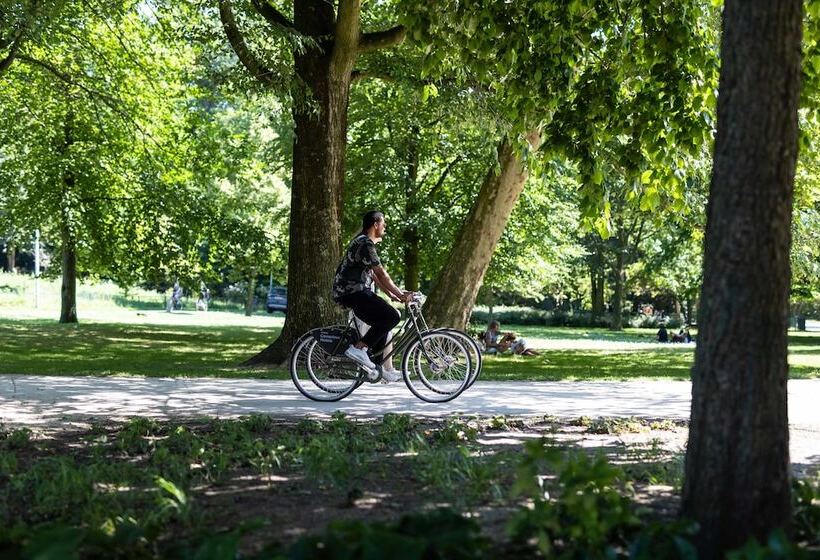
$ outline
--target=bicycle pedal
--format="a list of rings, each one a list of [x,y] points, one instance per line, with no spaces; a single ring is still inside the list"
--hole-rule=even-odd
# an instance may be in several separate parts
[[[365,371],[367,381],[371,383],[377,383],[382,380],[382,376],[380,371],[376,370],[372,370],[368,368],[361,366],[361,370]]]

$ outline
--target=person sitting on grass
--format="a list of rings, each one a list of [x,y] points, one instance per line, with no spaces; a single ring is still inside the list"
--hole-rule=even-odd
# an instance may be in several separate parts
[[[660,328],[657,334],[657,341],[661,343],[665,343],[669,342],[669,337],[668,332],[665,325],[661,324]]]
[[[510,332],[502,334],[500,332],[500,323],[494,320],[489,323],[487,331],[483,335],[483,341],[486,354],[495,354],[502,353],[510,349],[513,354],[521,355],[534,356],[539,355],[539,353],[528,347],[525,339],[516,337],[515,333]]]
[[[537,356],[541,354],[528,346],[526,339],[521,338],[517,338],[516,333],[510,332],[504,335],[502,342],[506,341],[509,345],[509,348],[513,354],[528,356]]]
[[[482,341],[484,345],[485,353],[492,354],[502,353],[509,349],[509,343],[504,340],[500,332],[500,323],[494,320],[489,323],[488,327],[483,336]]]

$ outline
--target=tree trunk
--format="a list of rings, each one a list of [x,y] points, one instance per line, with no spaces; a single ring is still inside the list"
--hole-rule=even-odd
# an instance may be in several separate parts
[[[419,291],[419,276],[420,272],[419,265],[420,241],[417,224],[419,210],[416,197],[416,188],[418,169],[418,127],[414,126],[411,132],[407,155],[407,173],[405,185],[405,213],[406,225],[403,233],[404,249],[404,289],[411,291]]]
[[[498,174],[494,164],[488,172],[477,197],[457,236],[453,247],[424,306],[424,314],[431,325],[465,328],[478,292],[496,246],[528,177],[527,167],[515,150],[511,142],[506,137],[498,146],[498,161],[501,170]],[[526,136],[529,143],[535,150],[541,142],[537,132],[532,132]]]
[[[16,266],[15,268],[16,258],[16,249],[14,245],[8,244],[6,250],[6,268],[7,272],[14,273],[16,272]]]
[[[76,238],[71,230],[67,208],[68,204],[68,193],[75,188],[75,175],[68,165],[63,174],[63,198],[65,202],[61,216],[62,274],[61,297],[61,308],[60,323],[77,323],[76,281],[77,271]],[[74,142],[73,113],[70,109],[67,114],[64,126],[64,154],[67,154]]]
[[[615,277],[613,299],[613,308],[610,329],[615,331],[619,331],[623,330],[623,306],[625,298],[625,285],[626,281],[625,274],[625,253],[627,245],[624,233],[623,227],[619,227],[619,232],[618,245],[616,249],[616,256],[613,273]]]
[[[297,76],[310,88],[315,106],[307,106],[303,100],[294,99],[293,115],[295,126],[289,234],[288,277],[288,309],[283,329],[278,339],[261,352],[246,361],[244,365],[277,364],[285,361],[295,340],[310,329],[342,319],[341,309],[333,302],[331,295],[332,282],[341,254],[341,217],[345,162],[347,119],[350,79],[354,54],[346,71],[332,66],[332,46],[324,40],[323,49],[308,49],[294,52]],[[332,36],[335,22],[333,4],[321,0],[305,0],[294,3],[294,24],[301,33],[315,37],[321,42],[323,37]]]
[[[257,281],[257,277],[255,273],[250,276],[248,283],[248,291],[246,299],[245,316],[251,316],[253,312],[254,306],[255,292]]]
[[[61,312],[59,323],[78,323],[76,304],[76,281],[77,271],[76,244],[74,238],[69,229],[68,225],[64,224],[61,228],[62,258]]]
[[[708,204],[703,284],[698,319],[700,325],[693,378],[692,410],[682,503],[682,515],[697,521],[701,528],[696,538],[701,558],[715,559],[754,536],[763,541],[774,528],[788,528],[791,518],[787,410],[787,336],[790,233],[793,185],[797,151],[802,9],[802,0],[727,0],[723,11],[722,64],[713,173]]]
[[[593,319],[597,319],[603,315],[604,307],[604,273],[600,249],[596,249],[596,257],[590,267],[591,291],[591,310]]]
[[[693,297],[687,297],[685,304],[685,316],[686,324],[693,324],[693,314],[695,303]]]

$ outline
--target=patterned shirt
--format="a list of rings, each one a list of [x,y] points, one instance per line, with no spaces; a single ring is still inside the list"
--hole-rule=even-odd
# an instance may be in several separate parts
[[[366,234],[360,234],[352,240],[345,251],[342,261],[337,268],[333,283],[332,294],[334,300],[338,301],[340,297],[372,288],[373,281],[371,271],[375,267],[380,266],[381,262],[377,254],[375,244]]]

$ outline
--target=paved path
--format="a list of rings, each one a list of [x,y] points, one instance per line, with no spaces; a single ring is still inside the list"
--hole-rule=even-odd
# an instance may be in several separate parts
[[[416,399],[401,383],[386,385],[365,385],[340,403],[316,403],[303,398],[289,381],[242,379],[99,377],[63,377],[0,375],[0,421],[9,425],[52,426],[95,419],[122,419],[139,415],[159,418],[208,416],[233,417],[255,413],[293,416],[328,415],[339,409],[353,416],[380,416],[388,412],[435,416],[442,416],[454,413],[492,415],[549,415],[565,418],[608,416],[687,419],[690,411],[691,383],[678,381],[590,382],[480,382],[451,403],[429,404]],[[793,462],[820,464],[820,380],[791,380],[789,384],[789,411]]]

